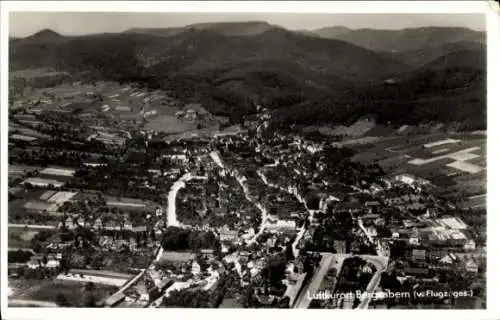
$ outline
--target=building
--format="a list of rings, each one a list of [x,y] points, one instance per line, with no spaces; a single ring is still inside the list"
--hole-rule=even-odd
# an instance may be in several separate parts
[[[355,213],[359,213],[363,210],[363,206],[361,203],[357,202],[343,202],[336,204],[333,208],[334,212],[348,212],[353,214]]]
[[[414,176],[407,174],[401,174],[394,177],[394,180],[398,182],[401,182],[408,185],[412,185],[415,183],[416,179]]]
[[[93,227],[96,229],[99,229],[103,227],[102,220],[100,218],[96,218],[98,219],[95,219]]]
[[[36,186],[43,187],[47,187],[50,185],[51,185],[57,188],[62,186],[65,183],[56,180],[50,179],[41,178],[37,178],[33,177],[34,178],[29,178],[22,182],[22,184],[26,184],[27,183]]]
[[[131,222],[129,220],[125,220],[123,224],[123,228],[126,230],[131,230],[131,231],[133,230],[133,226]]]
[[[295,221],[291,220],[277,220],[276,222],[268,221],[266,225],[267,230],[268,229],[272,232],[295,232],[297,228],[297,225]]]
[[[465,263],[465,270],[468,272],[474,273],[474,274],[478,273],[478,265],[472,258]]]
[[[77,221],[77,225],[80,226],[84,226],[85,222],[85,219],[81,216],[80,216]]]
[[[234,241],[238,240],[238,231],[232,230],[231,230],[226,226],[224,227],[223,227],[218,230],[221,242],[222,241]]]
[[[77,226],[74,222],[72,217],[68,217],[65,221],[65,224],[66,228],[71,229],[75,229]]]
[[[378,233],[376,228],[371,226],[365,228],[367,233],[370,237],[377,237]]]
[[[373,214],[377,213],[380,208],[381,205],[380,202],[376,201],[369,201],[365,203],[365,207],[369,210],[368,211],[369,214]]]
[[[474,240],[471,239],[467,241],[464,245],[464,250],[471,251],[472,251],[476,249],[476,244]]]
[[[157,207],[155,210],[155,214],[158,218],[159,217],[163,215],[163,209],[161,207]]]
[[[48,260],[46,265],[45,266],[45,267],[50,268],[58,268],[60,266],[60,262],[58,260],[54,259],[49,259],[51,260]]]
[[[333,243],[336,253],[341,254],[347,253],[346,252],[346,241],[342,240],[334,240],[334,245]]]
[[[405,275],[410,276],[420,277],[424,277],[428,275],[429,274],[429,270],[428,268],[416,267],[405,267],[403,270]]]
[[[414,249],[412,252],[412,258],[416,261],[422,261],[426,259],[426,251],[424,250],[418,249]]]
[[[455,263],[457,261],[457,257],[452,253],[449,253],[442,257],[439,261],[442,264],[449,265]]]
[[[193,260],[191,267],[191,273],[196,276],[200,274],[201,272],[201,267],[198,262],[194,261]]]
[[[383,187],[379,185],[374,183],[374,184],[371,185],[369,189],[372,194],[376,194],[383,191],[384,189]]]

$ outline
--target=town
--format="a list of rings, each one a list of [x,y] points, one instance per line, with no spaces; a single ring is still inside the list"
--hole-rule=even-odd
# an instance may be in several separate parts
[[[343,131],[344,138],[331,140],[326,135],[277,131],[272,127],[270,110],[258,105],[256,114],[239,124],[210,114],[200,103],[173,98],[169,93],[111,81],[69,81],[65,75],[35,69],[35,76],[17,75],[23,89],[11,91],[9,111],[9,173],[8,234],[9,306],[127,307],[148,308],[182,307],[193,308],[327,308],[350,309],[424,308],[483,308],[486,302],[485,281],[486,256],[485,157],[485,134],[414,130],[406,125],[387,135],[359,138],[351,134],[370,121],[362,120]]]

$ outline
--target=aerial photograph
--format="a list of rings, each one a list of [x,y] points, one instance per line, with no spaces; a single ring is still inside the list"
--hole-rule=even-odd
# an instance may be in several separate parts
[[[484,14],[406,14],[95,12],[10,12],[8,27],[8,187],[8,212],[2,212],[8,227],[7,307],[104,308],[396,309],[486,309],[486,129],[486,20]]]

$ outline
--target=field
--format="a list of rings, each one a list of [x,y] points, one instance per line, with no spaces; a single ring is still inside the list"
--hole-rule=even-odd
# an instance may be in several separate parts
[[[48,280],[36,280],[32,281],[28,280],[16,281],[18,280],[9,279],[9,286],[13,291],[13,295],[8,298],[15,299],[31,300],[42,301],[57,302],[58,296],[63,295],[71,306],[74,307],[82,306],[86,296],[89,292],[85,292],[85,284],[72,281]],[[117,288],[113,286],[95,284],[93,289],[91,292],[96,299],[97,302],[115,292]]]
[[[106,205],[110,207],[115,207],[128,210],[147,210],[152,209],[158,205],[148,201],[144,201],[139,199],[129,198],[119,198],[110,196],[106,196]]]
[[[31,248],[31,242],[30,240],[40,231],[26,230],[19,228],[15,228],[9,227],[8,230],[8,243],[7,243],[10,248]]]
[[[24,136],[38,138],[50,138],[50,136],[46,134],[40,133],[40,132],[30,128],[16,125],[14,126],[9,126],[9,131],[19,131],[19,133],[17,134]]]
[[[208,127],[207,128],[190,130],[182,133],[168,135],[163,139],[167,142],[169,141],[198,138],[208,137],[212,137],[216,135],[222,135],[226,134],[231,135],[237,132],[234,128],[222,131],[219,131],[219,127],[217,124],[216,126]]]
[[[53,220],[54,217],[63,213],[56,210],[75,193],[67,192],[59,192],[43,190],[28,190],[22,191],[22,189],[14,194],[19,198],[8,202],[9,221],[21,221],[26,218],[31,219],[36,215],[46,221]],[[46,209],[46,213],[41,213]]]
[[[66,169],[49,167],[50,168],[46,168],[41,171],[40,170],[40,174],[51,175],[60,176],[71,177],[74,175],[75,171],[75,170],[70,169]]]
[[[171,134],[180,133],[196,129],[196,124],[192,123],[187,123],[178,119],[177,117],[169,115],[163,115],[154,119],[150,119],[144,127],[148,130],[154,130],[162,132]]]
[[[9,72],[9,76],[13,77],[14,78],[33,78],[40,77],[53,76],[57,75],[68,74],[61,72],[43,68],[35,68],[33,69],[26,69],[13,71]]]
[[[435,185],[470,195],[476,195],[486,192],[486,137],[482,135],[466,134],[446,134],[440,133],[438,134],[383,138],[378,142],[350,146],[359,152],[351,160],[367,164],[376,162],[389,174],[410,173],[430,181]],[[475,200],[470,202],[475,204],[480,200]]]
[[[71,282],[82,283],[91,282],[100,284],[105,285],[120,287],[128,281],[128,279],[96,275],[90,275],[81,273],[75,274],[67,274],[69,275],[62,274],[58,275],[55,279],[59,280]]]
[[[51,179],[38,177],[33,177],[35,178],[29,178],[23,181],[23,183],[28,183],[36,186],[45,187],[51,185],[52,185],[55,187],[61,187],[64,183],[58,180]]]
[[[41,170],[42,169],[41,167],[25,166],[19,165],[15,165],[9,164],[8,169],[8,171],[9,177],[14,176],[24,176],[26,173],[37,170]]]

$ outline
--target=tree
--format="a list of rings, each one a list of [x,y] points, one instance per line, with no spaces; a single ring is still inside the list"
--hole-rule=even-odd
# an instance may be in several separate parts
[[[88,307],[93,308],[91,307],[96,307],[97,303],[97,301],[96,297],[92,294],[87,294],[84,301],[84,307]]]
[[[287,262],[285,256],[280,254],[281,255],[271,256],[262,273],[264,277],[264,280],[268,282],[269,286],[273,287],[274,286],[279,287],[283,284],[281,282],[285,275],[286,266]]]
[[[285,253],[287,262],[288,261],[290,261],[294,259],[294,257],[292,245],[293,244],[289,243],[286,246]]]
[[[92,291],[95,287],[94,283],[92,282],[87,282],[85,285],[85,290],[88,291]]]
[[[56,296],[55,301],[58,306],[65,307],[70,306],[70,304],[65,295],[61,293],[58,293]]]

